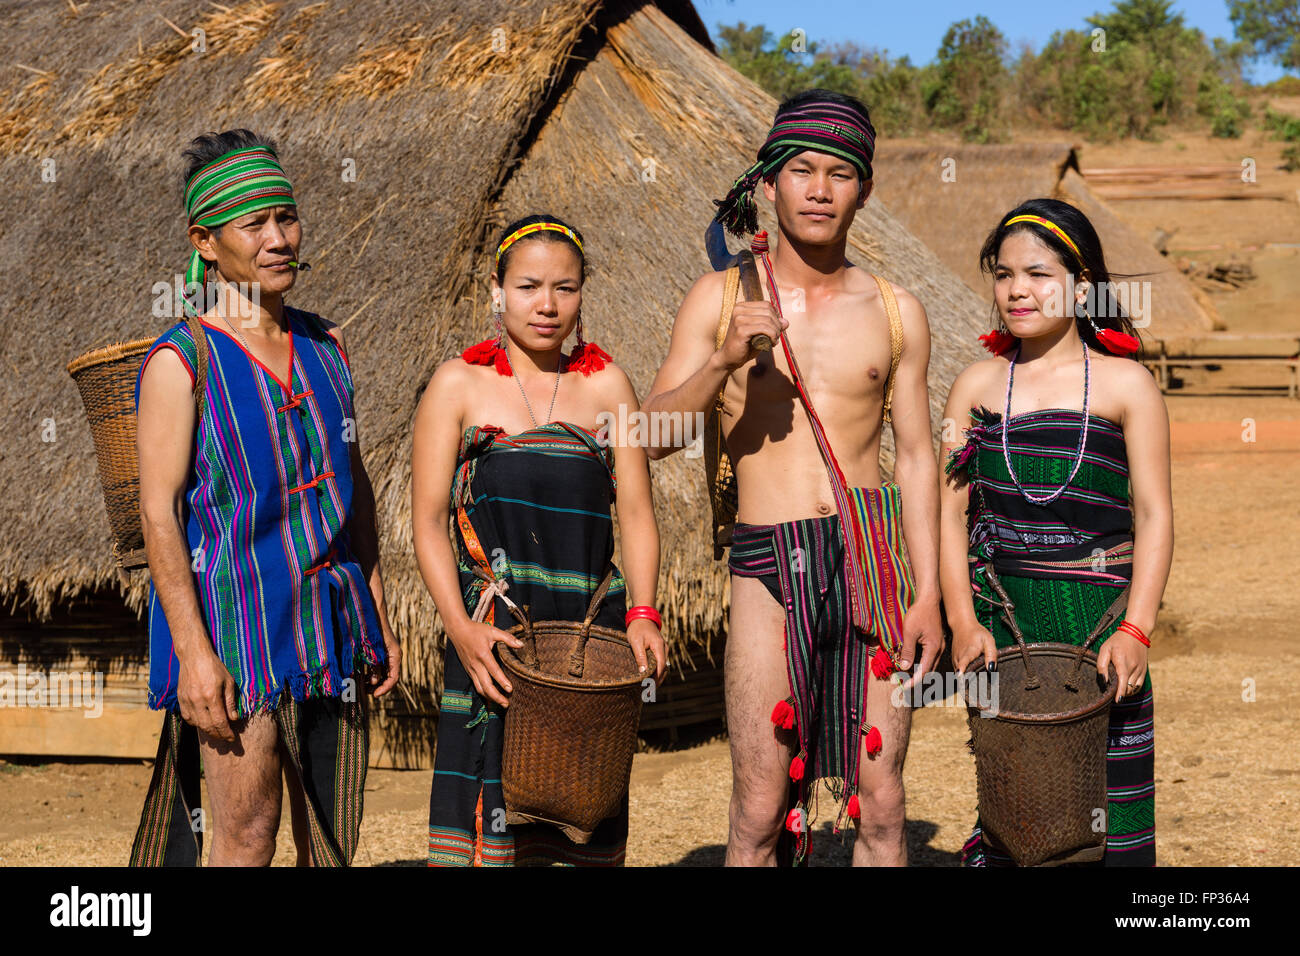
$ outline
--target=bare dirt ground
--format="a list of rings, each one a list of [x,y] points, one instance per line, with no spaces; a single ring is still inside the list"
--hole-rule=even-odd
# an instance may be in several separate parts
[[[1176,546],[1151,662],[1156,698],[1157,851],[1161,865],[1300,864],[1300,764],[1297,760],[1300,661],[1293,588],[1300,575],[1300,482],[1300,402],[1264,392],[1250,396],[1171,396]],[[145,763],[0,763],[0,865],[119,865],[125,862],[151,771]],[[1245,256],[1259,277],[1241,290],[1213,297],[1231,331],[1300,331],[1300,249],[1300,204],[1276,202],[1167,202],[1114,202],[1115,211],[1143,231],[1178,228],[1170,250]],[[637,755],[632,776],[628,865],[717,865],[723,861],[731,769],[726,742],[720,738],[685,750]],[[916,715],[906,770],[909,851],[913,865],[953,865],[974,818],[975,788],[963,709],[940,705]],[[429,772],[374,771],[368,776],[365,820],[356,862],[361,865],[420,865],[425,857]],[[1300,176],[1275,170],[1281,146],[1257,133],[1239,140],[1213,140],[1201,134],[1171,134],[1163,142],[1087,145],[1081,156],[1086,166],[1238,161],[1245,154],[1259,157],[1260,182],[1300,190]],[[843,865],[850,850],[821,822],[814,843],[814,865]],[[285,819],[275,864],[290,865],[294,850]]]

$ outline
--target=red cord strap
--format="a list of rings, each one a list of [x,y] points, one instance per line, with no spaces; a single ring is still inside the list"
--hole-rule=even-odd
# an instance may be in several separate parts
[[[883,523],[873,507],[868,510],[868,527],[863,528],[856,510],[850,503],[847,482],[804,385],[803,379],[783,330],[779,338],[790,370],[791,378],[806,411],[825,466],[841,522],[846,551],[846,562],[853,624],[860,630],[880,633],[883,646],[896,664],[901,648],[901,641],[895,646],[890,634],[901,634],[901,615],[894,599],[896,590]],[[866,567],[869,560],[868,547],[876,552],[883,593],[887,596],[894,622],[874,622],[870,605]],[[770,258],[762,253],[758,257],[765,270],[772,303],[778,315],[783,315]]]

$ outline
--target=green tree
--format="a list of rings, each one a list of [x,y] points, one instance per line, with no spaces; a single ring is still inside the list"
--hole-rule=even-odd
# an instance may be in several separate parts
[[[777,43],[776,37],[761,24],[749,28],[743,21],[733,26],[718,24],[718,45],[720,56],[737,70],[774,96],[780,98],[799,87],[802,66],[789,51],[790,36],[783,37],[784,47]]]
[[[1229,17],[1240,40],[1248,43],[1262,55],[1272,56],[1279,65],[1288,70],[1300,70],[1300,5],[1294,0],[1229,0]]]
[[[923,125],[924,117],[920,94],[919,71],[905,58],[892,62],[885,51],[863,48],[850,41],[827,46],[806,41],[806,49],[796,52],[794,48],[795,36],[788,33],[778,38],[762,25],[748,26],[743,22],[735,25],[718,25],[718,46],[721,57],[736,69],[778,99],[804,89],[819,87],[855,96],[868,106],[879,134],[895,136],[908,134]]]
[[[961,20],[949,26],[939,49],[933,69],[923,81],[923,98],[931,118],[936,125],[959,129],[966,140],[986,143],[995,138],[1008,78],[1003,60],[1008,46],[1001,32],[982,14],[972,20]]]

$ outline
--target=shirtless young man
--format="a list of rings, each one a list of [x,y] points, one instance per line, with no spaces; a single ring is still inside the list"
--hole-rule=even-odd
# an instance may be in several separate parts
[[[783,331],[849,488],[881,486],[878,457],[891,350],[886,307],[873,276],[845,260],[846,233],[871,192],[871,155],[875,136],[865,106],[849,96],[813,89],[785,100],[755,164],[721,204],[723,222],[755,229],[749,192],[759,180],[778,217],[779,235],[771,258],[783,319],[770,301],[737,303],[722,347],[714,348],[725,275],[714,272],[695,281],[676,317],[670,349],[643,408],[645,412],[707,413],[723,389],[722,430],[737,478],[739,507],[731,563],[731,615],[725,662],[726,703],[733,772],[727,865],[773,865],[783,826],[797,832],[796,860],[806,852],[806,818],[788,812],[791,780],[802,775],[803,794],[823,776],[843,787],[839,820],[858,817],[854,865],[906,864],[902,774],[911,710],[890,705],[892,685],[859,672],[851,678],[867,688],[865,714],[857,713],[859,701],[820,693],[807,728],[774,728],[773,702],[795,699],[783,636],[791,626],[789,645],[815,649],[816,667],[841,660],[854,641],[877,647],[879,635],[861,635],[852,627],[839,521],[833,492],[807,412],[800,401],[778,339]],[[893,285],[901,314],[904,345],[893,385],[892,418],[896,448],[895,479],[902,497],[902,534],[914,573],[914,597],[902,620],[902,670],[921,658],[913,679],[933,666],[943,647],[938,586],[938,468],[932,446],[926,380],[930,343],[926,313],[916,297]],[[778,343],[771,352],[758,353],[750,343],[760,333]],[[660,459],[675,449],[661,446],[650,453]]]

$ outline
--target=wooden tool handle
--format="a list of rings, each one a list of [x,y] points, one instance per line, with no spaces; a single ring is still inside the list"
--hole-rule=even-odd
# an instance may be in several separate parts
[[[764,300],[755,262],[752,252],[743,251],[737,255],[742,294],[745,301],[751,301],[760,302]],[[773,347],[773,342],[767,334],[759,334],[751,337],[750,343],[756,351],[771,351]]]

